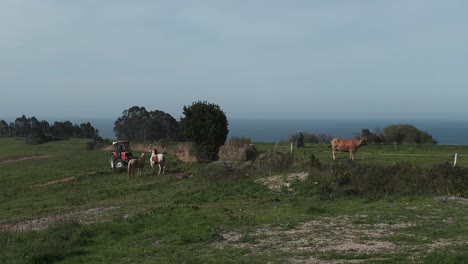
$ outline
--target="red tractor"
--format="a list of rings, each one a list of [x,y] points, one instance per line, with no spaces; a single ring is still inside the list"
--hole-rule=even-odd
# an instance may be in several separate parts
[[[113,147],[113,148],[110,159],[111,169],[118,168],[122,168],[127,166],[129,161],[133,158],[133,156],[130,147],[130,142],[128,141],[117,141],[112,143]]]

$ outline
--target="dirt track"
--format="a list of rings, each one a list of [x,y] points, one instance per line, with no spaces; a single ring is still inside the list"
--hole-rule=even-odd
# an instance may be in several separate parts
[[[44,156],[37,155],[39,156],[22,156],[10,157],[3,160],[0,160],[0,164],[15,162],[20,161],[35,159],[49,158],[51,156],[47,156],[43,155]]]
[[[97,220],[101,214],[120,208],[121,207],[100,207],[83,210],[77,210],[66,213],[53,215],[48,216],[36,219],[25,220],[18,222],[14,223],[10,223],[0,224],[0,231],[21,231],[42,230],[46,229],[50,226],[59,222],[72,221],[77,221],[80,223],[87,223],[92,222]]]

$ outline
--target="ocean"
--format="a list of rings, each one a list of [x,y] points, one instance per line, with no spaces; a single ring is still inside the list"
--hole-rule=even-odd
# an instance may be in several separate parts
[[[468,120],[430,120],[424,119],[404,120],[350,119],[244,119],[236,118],[238,119],[228,119],[229,123],[229,130],[228,139],[232,137],[244,137],[249,138],[254,142],[279,142],[286,141],[299,130],[303,132],[315,134],[325,134],[335,137],[352,138],[366,128],[373,132],[377,128],[381,129],[393,124],[410,124],[422,131],[428,132],[442,145],[468,145]],[[70,119],[72,123],[77,124],[89,121],[92,125],[100,131],[101,138],[115,138],[113,131],[114,119],[104,118],[94,118],[86,119],[84,118],[76,120]]]

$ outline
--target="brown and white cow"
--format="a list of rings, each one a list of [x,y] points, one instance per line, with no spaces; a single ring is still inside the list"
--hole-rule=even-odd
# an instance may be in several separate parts
[[[367,137],[363,136],[361,137],[356,138],[358,139],[349,139],[333,138],[331,142],[332,153],[333,155],[333,159],[334,161],[336,157],[335,154],[337,150],[343,152],[349,152],[350,154],[350,159],[353,160],[356,152],[362,145],[363,142],[367,140]]]

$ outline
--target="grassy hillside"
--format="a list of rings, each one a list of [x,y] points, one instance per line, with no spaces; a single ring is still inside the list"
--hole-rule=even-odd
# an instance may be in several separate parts
[[[86,140],[73,139],[34,146],[25,144],[23,139],[0,138],[0,263],[269,263],[415,263],[462,263],[468,261],[468,202],[461,197],[393,196],[376,199],[354,196],[327,197],[310,195],[303,189],[315,183],[292,179],[288,188],[270,189],[262,183],[300,171],[305,167],[295,166],[285,170],[233,170],[222,163],[209,164],[183,163],[170,155],[165,176],[151,175],[149,166],[145,168],[143,177],[129,180],[125,171],[112,171],[107,161],[108,151],[85,151]],[[463,146],[396,146],[366,146],[358,151],[356,164],[390,164],[403,160],[429,167],[438,162],[453,162],[453,153],[460,153],[459,166],[467,166],[468,148]],[[294,151],[294,161],[299,164],[312,153],[325,164],[333,165],[330,151],[326,145],[308,145],[305,150]],[[256,144],[258,151],[273,151],[275,144]],[[175,175],[180,173],[193,174],[192,178],[177,181]],[[338,163],[347,160],[347,154],[340,154]],[[279,151],[287,152],[287,146],[278,146]],[[319,171],[311,169],[311,174],[321,175]]]

